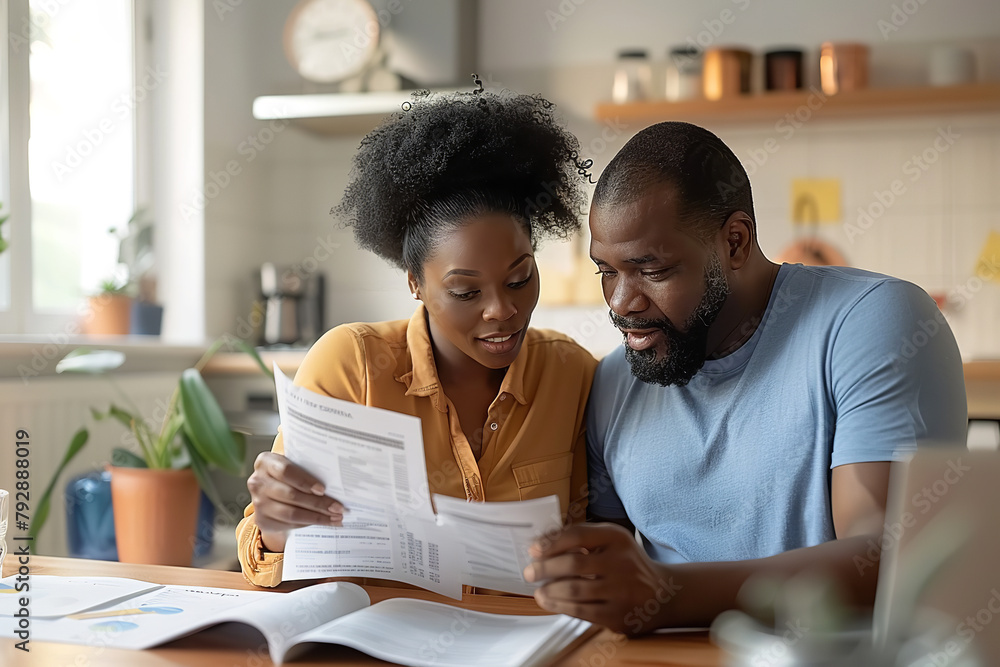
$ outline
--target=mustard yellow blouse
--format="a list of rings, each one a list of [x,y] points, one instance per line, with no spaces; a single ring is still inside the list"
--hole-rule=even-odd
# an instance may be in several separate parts
[[[585,520],[587,485],[584,411],[597,362],[590,353],[562,333],[529,328],[518,357],[509,368],[490,407],[484,429],[482,456],[476,461],[453,405],[439,384],[423,305],[407,320],[368,324],[344,324],[331,330],[312,346],[295,376],[294,383],[324,395],[417,416],[421,421],[430,492],[477,501],[525,500],[556,494],[568,522]],[[281,581],[282,554],[265,553],[251,503],[237,529],[238,553],[244,575],[254,585],[275,586]],[[271,451],[284,452],[280,430]]]

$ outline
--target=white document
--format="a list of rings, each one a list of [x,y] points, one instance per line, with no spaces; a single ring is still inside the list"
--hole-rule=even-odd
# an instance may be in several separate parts
[[[561,530],[562,522],[560,507],[556,496],[517,502],[470,503],[460,499],[434,494],[438,523],[450,536],[449,542],[460,550],[463,568],[462,583],[474,586],[531,596],[539,584],[524,582],[523,570],[532,560],[527,550],[536,539],[548,535],[555,536]]]
[[[430,502],[420,421],[415,417],[320,395],[293,384],[279,369],[275,362],[274,368],[278,405],[286,457],[294,462],[307,461],[309,471],[326,484],[326,494],[343,502],[352,512],[355,503],[391,508],[400,516],[414,516],[433,521],[434,515]]]
[[[161,585],[137,580],[107,577],[90,577],[86,578],[33,575],[27,581],[28,590],[17,591],[16,575],[0,580],[0,616],[13,616],[20,608],[19,598],[28,598],[32,617],[39,618],[62,616],[79,612],[159,588]]]
[[[529,564],[528,547],[539,537],[558,532],[563,524],[557,496],[522,502],[469,503],[465,500],[435,495],[436,515],[431,505],[420,423],[416,417],[321,396],[294,384],[275,366],[276,389],[286,457],[321,479],[329,496],[342,501],[348,509],[342,527],[312,526],[292,531],[286,542],[282,578],[289,580],[345,576],[381,578],[412,584],[460,600],[462,584],[528,595],[538,586],[524,581],[522,571]]]
[[[372,605],[366,591],[353,583],[321,583],[288,593],[236,590],[194,586],[162,586],[98,608],[53,619],[32,618],[31,640],[137,650],[151,648],[212,627],[220,636],[245,643],[249,655],[266,645],[272,662],[279,665],[308,650],[313,643],[332,643],[353,647],[371,655],[414,667],[465,667],[472,664],[494,667],[520,667],[548,664],[555,655],[592,630],[588,622],[564,616],[513,616],[482,613],[423,600],[391,599]],[[128,579],[98,583],[97,587],[111,586],[122,592],[134,586]],[[0,638],[15,638],[15,624],[0,622]],[[57,587],[59,577],[51,577]]]
[[[355,576],[390,579],[416,585],[460,600],[461,586],[455,554],[436,541],[435,518],[429,496],[420,420],[411,416],[322,396],[293,384],[275,365],[277,395],[286,457],[323,480],[327,495],[342,501],[347,509],[342,527],[312,526],[292,531],[286,542],[282,578],[289,580],[345,576]]]

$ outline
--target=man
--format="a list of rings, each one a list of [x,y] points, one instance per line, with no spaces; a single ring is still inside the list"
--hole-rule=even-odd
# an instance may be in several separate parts
[[[592,522],[535,545],[526,578],[544,583],[535,596],[541,606],[635,634],[666,626],[708,625],[722,611],[734,607],[740,586],[755,573],[785,576],[816,568],[830,575],[851,603],[871,606],[878,574],[870,549],[881,541],[890,463],[913,451],[918,441],[965,442],[967,410],[960,354],[951,331],[931,299],[911,283],[856,269],[773,264],[758,246],[750,184],[735,154],[712,133],[691,124],[668,122],[645,129],[628,142],[602,173],[591,208],[591,255],[599,270],[612,321],[623,332],[626,345],[600,362],[590,398],[587,424]]]

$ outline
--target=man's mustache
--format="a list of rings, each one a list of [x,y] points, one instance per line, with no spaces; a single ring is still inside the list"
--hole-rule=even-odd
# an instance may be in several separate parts
[[[656,319],[634,318],[627,318],[618,315],[612,311],[609,311],[609,317],[613,325],[620,329],[633,329],[637,330],[648,329],[659,329],[665,332],[672,332],[677,330],[667,318]]]

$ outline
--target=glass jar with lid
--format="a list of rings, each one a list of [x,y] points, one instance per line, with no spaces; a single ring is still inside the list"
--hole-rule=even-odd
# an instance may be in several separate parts
[[[702,51],[694,47],[688,46],[674,48],[669,50],[666,66],[664,96],[669,101],[679,101],[701,97],[702,91]]]
[[[618,54],[618,62],[614,77],[612,93],[612,100],[618,104],[649,99],[651,95],[652,77],[647,51],[640,49],[621,50]]]

